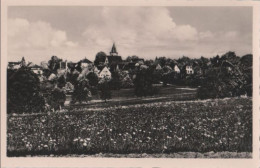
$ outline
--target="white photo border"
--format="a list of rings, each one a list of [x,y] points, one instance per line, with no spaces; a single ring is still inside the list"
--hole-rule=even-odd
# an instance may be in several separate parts
[[[42,167],[88,167],[169,167],[173,168],[178,167],[186,168],[195,167],[201,168],[206,167],[216,167],[227,168],[234,167],[238,168],[251,167],[259,167],[259,121],[259,105],[260,101],[259,96],[259,57],[260,59],[259,50],[259,6],[260,2],[246,1],[185,1],[155,0],[133,0],[129,1],[125,0],[62,0],[3,0],[1,6],[1,167],[7,168],[16,167],[35,167],[33,168]],[[253,10],[253,88],[253,149],[252,158],[242,159],[202,159],[184,158],[180,159],[174,158],[96,158],[86,157],[82,158],[78,157],[77,158],[69,157],[27,157],[11,158],[6,156],[6,127],[7,123],[6,118],[6,80],[7,58],[7,11],[9,6],[251,6]]]

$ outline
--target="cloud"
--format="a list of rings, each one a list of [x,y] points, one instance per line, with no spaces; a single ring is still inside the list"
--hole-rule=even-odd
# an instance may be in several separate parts
[[[86,40],[86,46],[97,46],[96,50],[100,50],[105,49],[105,52],[110,50],[110,46],[114,41],[118,45],[119,53],[125,56],[135,54],[145,58],[152,58],[156,56],[164,55],[172,57],[178,57],[183,55],[187,55],[191,57],[197,57],[203,55],[213,56],[217,51],[221,52],[224,50],[228,51],[231,49],[238,50],[239,47],[235,48],[243,43],[242,39],[244,39],[243,35],[239,36],[239,32],[235,31],[221,32],[221,30],[217,32],[213,32],[210,30],[204,31],[200,31],[195,27],[189,24],[178,24],[174,22],[174,19],[167,8],[161,7],[114,7],[105,7],[101,10],[101,14],[98,20],[86,26],[83,36]]]
[[[101,45],[101,46],[111,44],[112,41],[115,41],[121,44],[125,47],[132,46],[134,45],[141,48],[147,46],[158,46],[158,44],[165,45],[170,42],[181,41],[197,40],[198,36],[198,33],[196,29],[190,25],[178,25],[174,22],[167,9],[162,7],[131,7],[126,8],[108,7],[104,7],[102,13],[101,18],[97,22],[87,26],[83,34],[86,39],[88,44]]]
[[[211,57],[219,53],[231,50],[244,54],[250,52],[252,47],[252,33],[241,33],[238,25],[226,30],[203,27],[197,25],[204,24],[202,20],[194,19],[194,23],[185,19],[176,19],[177,15],[172,15],[172,9],[161,7],[103,7],[93,8],[86,8],[83,13],[71,12],[71,18],[67,16],[65,21],[56,20],[67,14],[69,10],[64,13],[55,11],[54,14],[56,19],[51,21],[52,17],[49,18],[45,17],[35,21],[29,17],[19,18],[14,17],[8,19],[8,54],[9,60],[19,60],[23,55],[35,63],[49,60],[52,55],[56,55],[61,58],[71,61],[78,61],[86,57],[93,61],[97,52],[102,51],[109,53],[113,42],[115,42],[119,53],[124,58],[130,55],[137,55],[146,59],[153,59],[157,56],[164,56],[173,58],[177,58],[183,55],[191,57],[207,56]],[[214,22],[211,24],[221,25],[221,23]],[[88,18],[85,20],[79,17]]]
[[[71,46],[75,46],[76,44],[70,41],[68,41],[66,32],[62,30],[58,30],[52,27],[49,23],[41,21],[33,22],[29,22],[28,20],[20,18],[16,18],[14,19],[9,19],[8,22],[8,46],[12,49],[23,49],[27,48],[36,49],[47,49],[53,47]]]

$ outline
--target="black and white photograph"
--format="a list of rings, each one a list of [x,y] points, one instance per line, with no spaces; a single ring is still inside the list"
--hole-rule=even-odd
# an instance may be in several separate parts
[[[109,5],[89,6],[61,6],[13,5],[7,7],[7,53],[5,62],[6,98],[5,104],[6,108],[6,148],[5,153],[8,158],[168,158],[240,159],[253,159],[253,61],[260,59],[254,55],[253,32],[253,6],[113,6]]]

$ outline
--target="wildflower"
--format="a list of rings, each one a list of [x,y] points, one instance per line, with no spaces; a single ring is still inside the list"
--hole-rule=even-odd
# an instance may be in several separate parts
[[[90,138],[86,138],[87,142],[88,141],[92,140]]]
[[[85,142],[84,141],[83,146],[87,146],[87,143]]]

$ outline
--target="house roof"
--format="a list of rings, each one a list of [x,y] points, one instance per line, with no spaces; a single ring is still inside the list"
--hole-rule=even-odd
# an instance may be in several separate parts
[[[36,64],[30,67],[33,69],[44,69],[42,67]]]
[[[8,62],[8,65],[17,65],[21,64],[20,60],[19,62]]]

